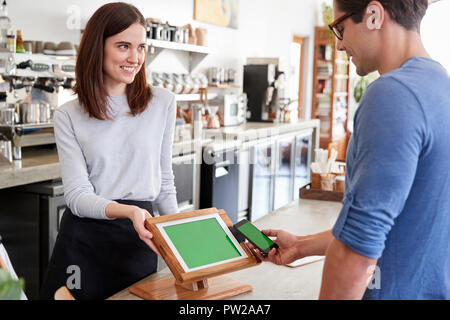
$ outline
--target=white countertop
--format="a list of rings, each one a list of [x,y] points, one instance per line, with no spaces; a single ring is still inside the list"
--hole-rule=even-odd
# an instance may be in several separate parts
[[[204,134],[205,138],[213,138],[217,140],[221,138],[224,139],[237,139],[245,141],[248,141],[256,139],[261,139],[291,132],[299,131],[305,129],[315,128],[319,129],[320,125],[320,120],[316,119],[311,120],[300,120],[295,123],[284,123],[262,122],[248,122],[239,126],[223,127],[219,129],[208,129],[204,130]]]
[[[174,142],[173,149],[173,157],[194,153],[197,147],[208,146],[215,149],[235,148],[250,140],[270,137],[272,136],[309,128],[318,128],[319,120],[303,120],[296,123],[284,123],[250,122],[239,126],[231,127],[225,127],[218,129],[204,129],[204,139],[198,141],[192,140],[187,140]],[[48,180],[56,179],[61,177],[59,164],[56,149],[51,149],[33,150],[28,153],[26,147],[23,152],[23,160],[15,164],[3,163],[0,164],[0,189],[5,188]]]

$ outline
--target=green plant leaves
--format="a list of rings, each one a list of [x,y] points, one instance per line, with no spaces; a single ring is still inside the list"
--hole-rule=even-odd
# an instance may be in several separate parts
[[[332,7],[325,3],[322,3],[322,11],[324,23],[326,25],[330,25],[333,20],[334,13]]]
[[[355,101],[358,103],[361,101],[363,95],[365,90],[369,84],[369,81],[364,77],[359,77],[356,82],[353,93]]]
[[[0,300],[19,300],[24,286],[24,279],[14,280],[12,279],[8,271],[0,269]]]

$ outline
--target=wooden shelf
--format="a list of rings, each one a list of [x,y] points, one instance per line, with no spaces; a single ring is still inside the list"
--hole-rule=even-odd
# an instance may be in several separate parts
[[[320,80],[331,80],[332,75],[326,75],[328,76],[324,75],[317,75],[317,79]]]
[[[208,87],[211,88],[227,89],[240,88],[240,86],[232,84],[209,84]]]
[[[152,39],[148,39],[146,44],[150,47],[158,48],[163,49],[167,49],[180,51],[184,51],[194,53],[209,54],[210,52],[210,48],[208,47],[189,44],[180,43],[169,41],[158,40]]]
[[[347,60],[340,59],[336,59],[335,62],[337,64],[341,64],[348,65],[349,63],[349,61]]]
[[[335,46],[331,45],[328,27],[315,27],[313,81],[312,118],[321,118],[323,128],[329,128],[329,130],[320,133],[320,148],[328,148],[329,145],[338,149],[338,156],[341,160],[345,158],[346,144],[347,123],[348,109],[344,109],[345,113],[338,109],[336,104],[340,100],[346,100],[348,105],[349,93],[349,72],[350,64],[346,55],[336,50]],[[345,132],[342,139],[339,128],[334,126],[334,119],[339,116],[346,132]],[[324,46],[332,46],[331,56],[332,60],[324,59],[323,54]],[[324,90],[324,85],[323,80],[327,80],[325,88],[333,93],[328,102],[324,95],[317,92]],[[332,74],[328,76],[320,72],[325,68],[325,64],[328,64]],[[324,111],[328,106],[329,110],[329,118],[323,117]],[[340,90],[345,88],[345,91]]]
[[[187,101],[185,102],[194,101],[200,101],[201,99],[201,98],[200,94],[176,94],[176,101]],[[217,97],[217,94],[214,94],[208,93],[207,98],[208,96],[208,101]]]
[[[181,52],[185,52],[190,55],[190,60],[189,71],[192,72],[200,63],[211,51],[209,47],[181,43],[151,39],[147,39],[147,44],[149,48],[148,52],[149,52],[150,59],[148,59],[148,65],[164,50],[172,50]]]
[[[34,53],[35,54],[27,53],[15,53],[1,52],[2,55],[8,54],[12,54],[16,60],[21,61],[19,62],[25,61],[30,59],[34,62],[44,61],[49,60],[53,60],[61,62],[62,61],[68,61],[75,62],[76,60],[76,56],[58,55],[50,55]]]

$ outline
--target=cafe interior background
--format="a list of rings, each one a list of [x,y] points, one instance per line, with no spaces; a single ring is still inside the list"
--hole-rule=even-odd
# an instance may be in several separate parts
[[[356,75],[355,68],[342,53],[333,52],[325,21],[329,21],[332,1],[314,0],[210,0],[130,0],[147,17],[148,49],[146,68],[148,80],[152,85],[164,87],[176,93],[178,104],[173,165],[180,209],[184,211],[207,207],[225,208],[234,223],[243,218],[255,221],[299,198],[299,188],[312,181],[314,171],[323,171],[321,167],[332,156],[342,164],[345,160],[345,147],[352,130],[352,120],[364,88],[379,75],[372,74],[363,79]],[[82,29],[95,10],[109,1],[91,0],[32,1],[26,0],[6,0],[9,22],[0,17],[0,24],[10,23],[10,32],[6,40],[6,48],[0,48],[0,110],[4,110],[0,115],[0,234],[17,274],[26,280],[28,298],[35,298],[57,234],[59,219],[65,206],[52,128],[52,114],[57,107],[74,98],[70,89],[73,84],[76,49],[80,41]],[[450,72],[450,43],[445,35],[450,9],[450,0],[432,1],[422,23],[421,34],[427,51]],[[212,164],[201,165],[197,160],[205,153],[214,159]],[[250,82],[260,76],[266,79],[260,88],[251,87]],[[340,127],[335,129],[335,114],[340,110]],[[269,164],[259,165],[257,157],[269,158]],[[19,32],[23,41],[23,53],[15,53],[19,48]],[[217,137],[225,137],[226,143],[214,144]],[[342,132],[343,140],[335,139],[333,132]],[[342,178],[334,180],[334,188],[342,182]],[[330,187],[319,183],[318,189]],[[268,101],[261,106],[262,97]],[[236,158],[243,162],[234,165]],[[323,150],[328,153],[323,161]],[[255,98],[261,105],[255,107]],[[330,145],[336,147],[336,155]]]

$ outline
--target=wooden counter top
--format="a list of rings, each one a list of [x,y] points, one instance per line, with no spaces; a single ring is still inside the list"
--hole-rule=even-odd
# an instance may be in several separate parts
[[[56,179],[61,177],[59,161],[56,148],[33,148],[23,152],[23,157],[21,161],[16,161],[12,164],[8,163],[4,163],[0,164],[0,189],[22,185],[49,180]]]
[[[231,298],[231,300],[294,300],[301,299],[314,300],[318,298],[324,261],[323,260],[294,268],[283,266],[278,266],[271,263],[263,263],[255,267],[234,272],[227,275],[232,278],[247,283],[253,287],[253,291]],[[332,228],[337,218],[342,205],[338,202],[307,200],[302,199],[294,201],[287,205],[254,222],[256,226],[262,229],[270,228],[275,229],[283,229],[298,235],[306,235],[321,232]],[[143,300],[130,293],[128,288],[110,297],[109,300]],[[170,277],[171,273],[167,267],[160,271],[138,282],[139,283],[157,280]]]
[[[23,159],[12,164],[4,162],[0,162],[0,189],[55,179],[61,178],[59,163],[55,144],[53,147],[36,147],[23,149]],[[218,142],[210,138],[220,134],[232,144],[238,144],[240,145],[246,141],[292,132],[304,129],[315,129],[317,136],[320,123],[318,119],[314,120],[301,120],[296,123],[281,123],[249,122],[240,126],[226,127],[219,129],[210,129],[204,130],[204,139],[201,140],[200,147],[213,144]],[[195,152],[196,144],[194,140],[181,141],[174,142],[173,149],[173,157]],[[219,146],[221,148],[224,141],[220,140]],[[315,145],[314,141],[318,140],[313,138],[313,145]],[[235,141],[236,137],[240,141]]]

